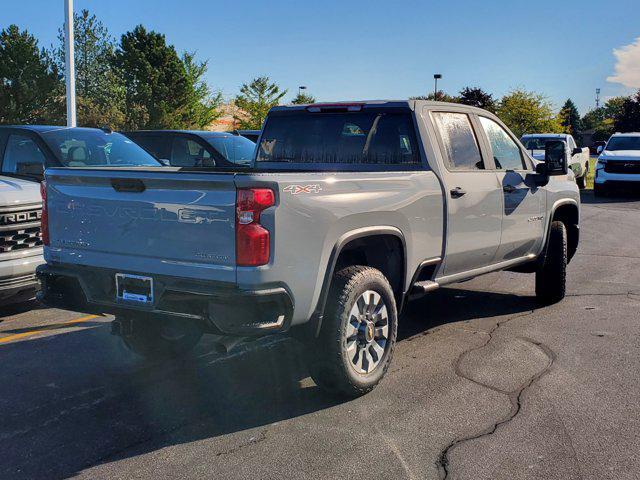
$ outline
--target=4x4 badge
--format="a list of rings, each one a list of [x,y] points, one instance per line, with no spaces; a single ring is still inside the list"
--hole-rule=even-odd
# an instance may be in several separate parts
[[[313,184],[309,185],[290,185],[284,188],[283,191],[289,193],[293,195],[304,193],[319,193],[322,189],[319,184]]]

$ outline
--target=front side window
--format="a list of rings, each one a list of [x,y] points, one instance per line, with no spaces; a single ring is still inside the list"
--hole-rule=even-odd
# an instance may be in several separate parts
[[[434,122],[440,134],[441,141],[445,151],[445,159],[446,165],[449,170],[483,170],[485,167],[480,152],[476,137],[469,118],[467,114],[446,112],[435,112],[433,115]]]
[[[419,165],[420,161],[413,123],[410,113],[392,112],[370,109],[356,112],[331,112],[315,113],[304,111],[298,111],[281,114],[273,114],[269,117],[258,148],[256,162],[273,162],[297,164],[364,165]]]
[[[29,136],[17,134],[11,134],[8,139],[2,164],[2,172],[11,174],[37,176],[42,176],[44,169],[45,159],[44,155],[34,140]]]
[[[179,136],[174,138],[170,162],[172,166],[187,167],[196,167],[215,166],[215,160],[211,159],[211,154],[206,150],[204,146],[190,138]]]
[[[502,127],[491,119],[484,117],[479,117],[482,126],[488,138],[497,170],[519,170],[524,169],[523,159],[520,149],[516,143]]]
[[[109,133],[96,129],[70,128],[63,128],[47,132],[41,134],[43,139],[51,149],[63,166],[70,167],[119,167],[142,166],[153,166],[160,167],[161,165],[154,157],[130,139],[115,132]]]

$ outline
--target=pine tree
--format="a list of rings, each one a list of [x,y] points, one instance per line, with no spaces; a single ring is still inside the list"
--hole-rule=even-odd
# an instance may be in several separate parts
[[[62,96],[63,92],[59,74],[55,65],[44,50],[39,49],[37,40],[25,30],[21,32],[17,25],[12,25],[0,32],[0,123],[9,124],[64,123]]]

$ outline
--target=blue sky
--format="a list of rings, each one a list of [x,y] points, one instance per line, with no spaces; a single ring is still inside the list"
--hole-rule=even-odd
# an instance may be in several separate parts
[[[427,1],[325,0],[321,1],[249,0],[238,2],[207,0],[75,0],[75,11],[85,8],[96,14],[116,37],[140,23],[165,34],[168,42],[180,50],[196,50],[200,59],[209,59],[208,81],[213,88],[221,90],[225,98],[232,98],[243,83],[258,75],[267,75],[290,91],[287,100],[295,95],[298,85],[308,85],[308,91],[322,101],[382,98],[404,98],[433,91],[433,72],[443,73],[442,89],[452,94],[468,85],[481,87],[499,97],[516,86],[546,94],[557,109],[570,96],[583,114],[594,105],[595,87],[602,88],[602,98],[629,93],[640,86],[640,29],[638,0],[581,0],[491,1],[453,0]],[[57,28],[63,23],[63,0],[4,0],[0,15],[0,28],[15,23],[35,34],[44,47],[56,41]]]

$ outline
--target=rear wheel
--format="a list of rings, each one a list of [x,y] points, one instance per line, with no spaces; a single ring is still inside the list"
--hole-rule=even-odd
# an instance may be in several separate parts
[[[158,320],[146,319],[130,319],[130,330],[122,335],[123,342],[131,351],[148,359],[163,359],[179,357],[191,351],[202,337],[203,331],[195,322],[182,319],[166,319]],[[116,318],[120,321],[126,321],[126,319]]]
[[[578,188],[582,190],[583,189],[586,187],[586,172],[585,175],[576,179],[576,182],[578,186]]]
[[[394,295],[388,281],[381,272],[373,268],[362,266],[351,266],[340,271],[334,276],[326,311],[318,338],[311,341],[311,356],[309,363],[311,376],[319,386],[333,393],[345,396],[359,396],[372,390],[379,382],[385,374],[391,361],[397,333],[397,313]]]
[[[557,221],[553,221],[551,225],[547,249],[543,263],[538,268],[536,272],[536,296],[539,302],[546,305],[557,303],[565,297],[566,289],[567,244],[567,232],[564,223]]]

